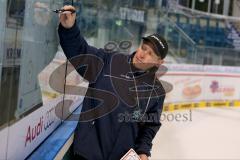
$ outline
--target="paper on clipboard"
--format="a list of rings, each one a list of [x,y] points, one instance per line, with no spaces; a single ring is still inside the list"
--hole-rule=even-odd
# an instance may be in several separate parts
[[[137,153],[131,148],[120,160],[141,160]]]

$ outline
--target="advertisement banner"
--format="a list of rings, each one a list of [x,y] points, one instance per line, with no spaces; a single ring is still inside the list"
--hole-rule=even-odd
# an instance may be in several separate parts
[[[19,121],[15,123],[11,126],[9,128],[9,138],[7,153],[7,159],[11,160],[18,159],[23,159],[27,157],[33,150],[39,146],[50,133],[52,133],[61,122],[61,119],[57,116],[56,115],[56,105],[63,100],[63,96],[59,96],[59,97],[50,101],[43,106],[38,109]],[[73,105],[69,108],[70,112],[76,109],[81,103],[83,99],[80,96],[78,99],[75,97],[73,98],[67,97],[68,101],[69,99],[74,101]]]
[[[169,70],[165,75],[159,78],[166,81],[173,85],[173,90],[166,95],[165,103],[193,102],[208,101],[236,100],[240,100],[240,88],[239,84],[240,72],[240,68],[234,67],[212,66],[190,65],[179,65],[176,64],[172,65],[167,66]]]

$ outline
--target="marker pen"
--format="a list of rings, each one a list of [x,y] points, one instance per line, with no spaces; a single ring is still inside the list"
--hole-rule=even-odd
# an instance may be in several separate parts
[[[53,12],[58,13],[62,13],[66,11],[68,11],[72,13],[75,13],[76,11],[72,9],[66,9],[68,10],[62,9],[56,9],[58,10],[53,10]]]

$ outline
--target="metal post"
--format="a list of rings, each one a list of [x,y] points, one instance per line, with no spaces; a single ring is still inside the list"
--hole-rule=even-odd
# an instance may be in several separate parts
[[[228,15],[229,11],[230,0],[224,0],[224,6],[223,15]]]
[[[193,11],[195,8],[195,4],[196,0],[192,0],[192,7]]]
[[[190,0],[187,0],[187,7],[190,8]]]
[[[215,0],[214,4],[215,8],[214,6],[215,10],[215,13],[218,14],[218,10],[220,2],[220,0]]]
[[[162,0],[157,1],[160,2],[158,4],[161,9],[162,5]]]
[[[217,4],[215,4],[215,13],[218,14],[218,9],[219,5]]]
[[[208,13],[212,12],[211,11],[211,8],[212,0],[208,0]]]

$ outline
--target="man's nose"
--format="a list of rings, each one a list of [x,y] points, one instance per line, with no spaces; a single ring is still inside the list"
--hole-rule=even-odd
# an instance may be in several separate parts
[[[144,57],[144,51],[142,51],[139,53],[139,57],[142,58]]]

